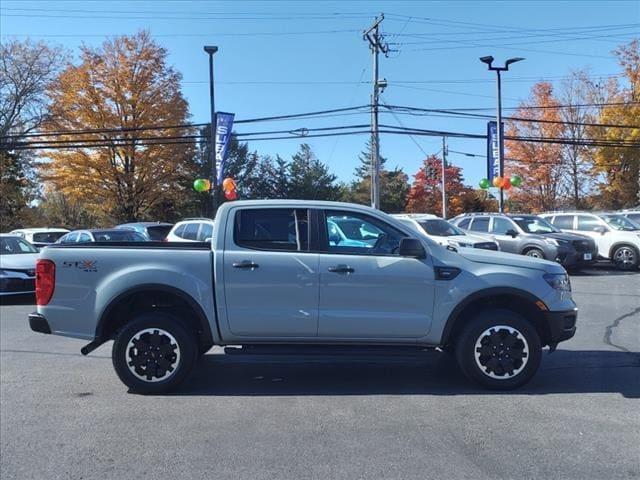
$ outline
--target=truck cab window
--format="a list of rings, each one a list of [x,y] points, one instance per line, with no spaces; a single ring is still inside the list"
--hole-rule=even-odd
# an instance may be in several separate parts
[[[237,213],[235,218],[234,239],[236,245],[247,248],[265,250],[308,251],[309,226],[307,209],[246,209]]]
[[[401,238],[407,236],[392,227],[372,217],[360,214],[343,211],[326,211],[326,217],[327,239],[328,243],[327,248],[330,253],[339,253],[373,255],[393,255],[397,254]]]

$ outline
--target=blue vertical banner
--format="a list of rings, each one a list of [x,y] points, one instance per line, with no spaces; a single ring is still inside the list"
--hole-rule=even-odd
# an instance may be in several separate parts
[[[494,178],[500,176],[500,161],[499,142],[497,128],[497,121],[489,121],[487,125],[487,178],[491,184]]]
[[[217,176],[217,183],[219,186],[222,182],[228,146],[231,137],[234,118],[234,113],[218,112],[216,115],[216,127],[215,150],[215,156]]]

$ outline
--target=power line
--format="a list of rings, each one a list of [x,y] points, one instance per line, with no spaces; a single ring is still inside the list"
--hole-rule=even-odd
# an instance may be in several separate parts
[[[150,33],[150,36],[160,38],[187,37],[225,37],[229,36],[234,37],[275,36],[296,36],[330,34],[347,33],[355,33],[360,31],[356,29],[343,29],[341,30],[301,31],[291,32],[253,32],[197,33],[179,33],[157,34]],[[19,36],[24,37],[61,38],[110,38],[120,36],[131,35],[126,33],[122,34],[46,34],[12,33],[7,34],[3,33],[3,37]]]

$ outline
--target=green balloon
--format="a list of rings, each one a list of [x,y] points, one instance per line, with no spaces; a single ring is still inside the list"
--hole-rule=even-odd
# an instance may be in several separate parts
[[[209,188],[209,181],[206,179],[196,179],[194,182],[193,186],[196,191],[200,192],[204,192],[208,190]]]
[[[521,177],[517,175],[513,175],[510,179],[511,185],[515,187],[519,187],[522,183],[522,179]]]
[[[482,178],[479,183],[480,188],[483,189],[487,189],[490,187],[490,183],[488,179],[486,178]]]

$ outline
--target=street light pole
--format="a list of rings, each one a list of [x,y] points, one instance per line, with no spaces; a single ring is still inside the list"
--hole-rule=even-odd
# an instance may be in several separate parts
[[[502,126],[502,114],[501,91],[501,71],[508,71],[510,63],[511,64],[525,59],[521,57],[517,57],[508,59],[503,67],[494,67],[492,64],[495,59],[491,56],[480,57],[480,61],[488,65],[488,70],[492,71],[496,71],[497,77],[497,112],[496,116],[498,137],[498,147],[499,171],[499,175],[502,179],[504,176],[504,134]],[[504,190],[501,186],[499,190],[499,212],[503,214],[504,208]]]
[[[210,94],[210,134],[209,157],[211,164],[211,217],[215,217],[217,209],[217,176],[216,153],[216,118],[214,98],[214,69],[213,56],[218,50],[218,46],[205,46],[204,50],[209,56],[209,72]]]

